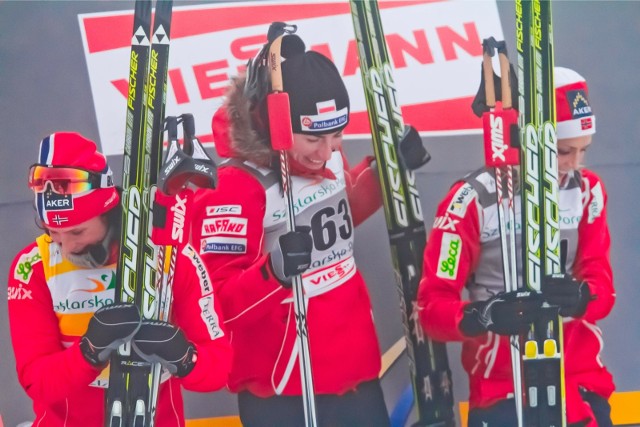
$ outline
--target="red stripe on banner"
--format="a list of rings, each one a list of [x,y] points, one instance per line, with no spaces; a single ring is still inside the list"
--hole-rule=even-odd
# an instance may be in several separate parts
[[[482,120],[473,114],[471,106],[474,97],[464,97],[455,99],[436,102],[408,105],[402,107],[403,116],[405,123],[413,125],[419,132],[428,132],[451,131],[482,129]],[[349,119],[349,123],[345,130],[345,134],[355,135],[370,134],[369,118],[367,112],[351,112]]]
[[[292,4],[269,5],[233,6],[221,8],[211,8],[180,10],[174,10],[172,19],[171,38],[174,39],[215,32],[271,23],[275,21],[293,22],[297,20],[347,14],[349,13],[349,4],[345,2],[328,3]],[[125,15],[88,17],[83,19],[89,53],[93,53],[126,47],[130,46],[133,21],[133,11]],[[407,0],[380,2],[380,9],[386,9],[438,2],[443,0]]]

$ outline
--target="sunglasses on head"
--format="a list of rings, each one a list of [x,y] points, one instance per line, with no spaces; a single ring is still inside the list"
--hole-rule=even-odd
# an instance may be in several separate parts
[[[45,192],[48,186],[53,192],[63,195],[76,194],[85,192],[93,189],[111,187],[113,186],[112,176],[110,172],[104,173],[97,173],[82,169],[67,167],[50,166],[35,164],[30,167],[28,183],[29,187],[36,193]]]

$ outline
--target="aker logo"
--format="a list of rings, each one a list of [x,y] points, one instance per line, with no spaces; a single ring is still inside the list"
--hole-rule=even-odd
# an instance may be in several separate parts
[[[207,219],[209,218],[203,220],[202,231],[202,236],[223,235],[236,235],[243,236],[247,234],[247,219],[238,217],[219,217],[221,218]]]
[[[219,237],[210,237],[201,240],[200,254],[212,253],[227,254],[245,254],[247,250],[247,238]]]
[[[242,205],[217,205],[215,206],[206,206],[206,216],[229,215],[240,215],[242,211]]]
[[[575,119],[583,117],[592,115],[592,111],[585,91],[581,89],[577,90],[567,91],[567,101],[569,102],[572,119]]]
[[[54,211],[73,210],[73,200],[72,195],[62,195],[55,193],[51,192],[47,192],[44,196],[45,209],[48,211]]]
[[[19,300],[32,299],[32,291],[24,287],[22,283],[19,283],[17,287],[13,286],[8,288],[8,301],[15,300]]]
[[[462,242],[459,235],[445,232],[443,235],[442,240],[440,254],[438,262],[438,267],[437,276],[445,279],[456,280],[459,265],[460,255],[462,247]]]
[[[452,199],[448,208],[447,212],[451,213],[461,218],[462,218],[466,215],[466,211],[469,204],[476,194],[473,188],[469,183],[465,183],[464,185],[459,188]]]
[[[30,280],[33,270],[33,266],[37,263],[41,261],[41,256],[39,252],[38,247],[34,247],[30,252],[25,254],[21,255],[17,263],[13,276],[15,280],[21,281],[26,283]]]
[[[451,218],[447,212],[444,216],[440,216],[436,217],[433,226],[435,228],[447,231],[451,231],[456,232],[456,225],[461,221]]]

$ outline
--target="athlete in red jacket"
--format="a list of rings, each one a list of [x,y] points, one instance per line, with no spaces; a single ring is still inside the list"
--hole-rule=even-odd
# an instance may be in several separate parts
[[[517,425],[513,395],[513,385],[508,335],[527,327],[542,301],[538,299],[518,299],[499,294],[504,288],[493,170],[482,169],[467,176],[453,186],[437,209],[436,218],[425,250],[423,276],[419,290],[422,323],[428,333],[436,340],[463,342],[462,364],[470,377],[470,426],[495,425]],[[586,81],[570,69],[556,67],[555,74],[557,104],[558,160],[560,189],[559,200],[561,239],[567,242],[566,274],[543,282],[543,296],[550,304],[560,306],[560,313],[564,318],[564,341],[566,384],[566,403],[568,422],[578,425],[603,426],[611,425],[607,400],[614,389],[612,378],[600,358],[602,338],[596,322],[609,314],[615,299],[609,255],[610,239],[606,216],[607,196],[602,182],[596,174],[582,167],[582,161],[595,131],[595,118],[588,102]],[[520,196],[515,199],[516,218],[520,217]],[[491,303],[495,303],[493,315],[483,318],[479,314],[489,315]],[[466,288],[470,302],[463,300],[462,291]],[[519,242],[520,227],[518,218],[515,228]],[[519,315],[504,315],[513,309]]]
[[[194,391],[213,391],[225,386],[231,362],[231,350],[208,274],[196,250],[187,243],[180,248],[176,268],[171,323],[142,321],[137,308],[130,304],[114,304],[115,282],[120,218],[119,195],[105,157],[97,151],[94,143],[78,134],[57,132],[41,141],[39,160],[30,170],[30,186],[35,192],[39,221],[45,233],[18,253],[10,269],[8,287],[8,308],[11,334],[19,381],[33,402],[35,425],[77,427],[102,426],[104,422],[105,388],[108,384],[108,362],[110,353],[122,343],[131,339],[144,356],[159,362],[173,375],[160,386],[156,420],[158,426],[184,426],[181,386]]]
[[[367,160],[351,171],[346,165],[341,151],[342,129],[347,125],[349,114],[348,94],[335,65],[321,54],[304,50],[304,43],[295,35],[286,35],[282,43],[284,60],[282,64],[284,87],[290,98],[294,142],[289,154],[297,231],[287,233],[286,215],[276,151],[271,150],[267,132],[259,126],[264,100],[251,91],[266,89],[251,87],[251,81],[261,82],[261,75],[242,76],[233,80],[224,107],[214,115],[214,135],[217,151],[233,158],[219,167],[219,185],[215,191],[205,193],[197,210],[201,216],[193,220],[202,227],[194,227],[201,255],[211,270],[216,290],[220,296],[234,351],[234,361],[228,388],[239,394],[240,416],[244,426],[304,425],[301,384],[291,283],[290,263],[302,275],[306,299],[308,334],[319,425],[386,426],[389,421],[378,378],[381,361],[368,290],[354,260],[354,227],[381,206],[377,176]],[[291,239],[301,249],[293,256],[282,240]],[[249,69],[262,74],[266,69]],[[368,191],[356,191],[365,186]]]

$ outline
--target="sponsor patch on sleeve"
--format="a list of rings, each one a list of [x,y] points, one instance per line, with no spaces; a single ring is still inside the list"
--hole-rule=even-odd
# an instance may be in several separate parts
[[[15,300],[19,300],[32,299],[32,291],[26,287],[23,283],[19,283],[18,286],[8,286],[8,293],[7,297],[8,301]]]
[[[247,238],[241,238],[221,236],[215,236],[201,239],[200,254],[212,253],[227,254],[245,254],[247,250]]]
[[[242,205],[216,205],[214,206],[206,206],[206,216],[230,215],[240,215],[242,212]]]
[[[220,326],[219,319],[214,307],[214,298],[213,293],[204,297],[200,298],[199,303],[201,311],[201,317],[206,326],[212,340],[220,338],[224,336],[224,332]]]
[[[185,255],[191,262],[195,268],[198,278],[201,290],[201,295],[211,294],[213,291],[210,278],[202,260],[190,244],[187,244],[182,251],[183,255]]]
[[[207,218],[203,220],[202,231],[201,230],[202,236],[231,235],[245,236],[247,232],[247,218],[226,216],[225,217]]]
[[[30,279],[33,272],[33,266],[38,263],[42,259],[37,246],[35,246],[29,253],[23,254],[20,257],[16,265],[13,275],[16,280],[28,283]]]
[[[443,233],[440,253],[438,261],[438,265],[437,276],[441,278],[453,280],[457,279],[457,274],[459,265],[460,255],[462,247],[462,242],[459,235],[445,232]]]
[[[469,204],[473,199],[475,197],[476,193],[473,188],[469,183],[466,183],[458,189],[451,201],[447,211],[448,212],[462,218],[466,215],[466,211]]]
[[[590,224],[594,222],[596,218],[600,217],[604,207],[604,197],[601,184],[599,181],[591,190],[592,199],[588,207],[588,223]]]

